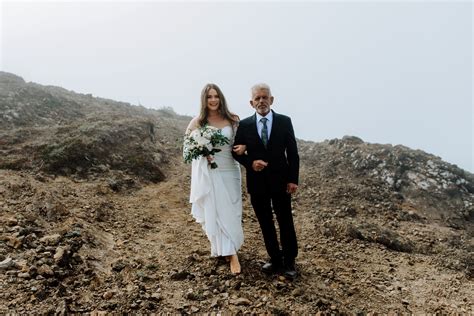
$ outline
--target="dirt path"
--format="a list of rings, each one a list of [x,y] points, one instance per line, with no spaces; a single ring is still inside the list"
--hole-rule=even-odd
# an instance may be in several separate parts
[[[61,177],[49,179],[11,172],[0,172],[0,193],[5,198],[0,204],[4,211],[0,217],[3,225],[1,251],[3,259],[10,257],[22,264],[22,268],[0,273],[0,312],[41,313],[130,311],[176,313],[243,312],[284,314],[288,313],[307,314],[319,311],[361,313],[376,312],[423,313],[448,312],[473,313],[473,281],[461,272],[445,268],[438,256],[393,251],[382,245],[357,239],[342,238],[332,231],[327,232],[328,223],[341,223],[346,219],[333,217],[336,209],[322,200],[317,204],[302,193],[294,198],[294,215],[299,244],[297,263],[300,276],[294,283],[275,276],[266,276],[259,269],[267,257],[258,224],[245,194],[243,220],[245,242],[239,254],[243,274],[233,277],[226,261],[210,257],[209,244],[201,228],[190,215],[189,192],[189,170],[179,165],[168,173],[168,181],[118,193],[109,190],[106,181],[76,181]],[[83,243],[78,256],[72,256],[70,265],[57,267],[53,257],[59,248],[70,245],[78,238]],[[401,232],[424,228],[428,233],[436,228],[409,222],[399,223]],[[39,237],[56,234],[63,236],[59,245],[47,246]],[[36,265],[38,269],[50,266],[54,273],[35,276],[31,264]]]
[[[263,312],[261,311],[307,313],[319,310],[370,312],[375,311],[423,312],[429,311],[470,310],[469,299],[473,289],[453,285],[465,282],[464,275],[457,273],[448,273],[437,268],[429,257],[390,251],[380,245],[367,244],[359,241],[341,242],[321,234],[321,224],[310,202],[295,200],[295,222],[299,239],[300,253],[298,259],[300,278],[293,283],[275,276],[269,277],[260,272],[260,266],[267,258],[258,224],[246,197],[244,197],[244,223],[245,243],[240,252],[243,273],[237,277],[231,275],[226,263],[221,260],[209,257],[209,244],[201,228],[190,215],[190,205],[187,200],[189,189],[189,173],[179,168],[172,171],[167,182],[148,186],[130,196],[124,196],[115,201],[123,208],[124,222],[130,226],[128,246],[122,256],[131,261],[140,262],[142,267],[153,267],[145,272],[152,282],[146,283],[145,290],[158,297],[159,307],[165,311],[204,312],[216,310]]]

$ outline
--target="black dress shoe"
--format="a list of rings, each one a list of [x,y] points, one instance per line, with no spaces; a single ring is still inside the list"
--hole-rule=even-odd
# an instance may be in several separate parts
[[[296,269],[294,265],[286,265],[284,269],[284,277],[288,279],[292,280],[296,279],[297,275],[297,273]]]
[[[281,265],[277,265],[271,262],[267,262],[262,266],[262,270],[264,273],[271,274],[276,273],[281,269]]]

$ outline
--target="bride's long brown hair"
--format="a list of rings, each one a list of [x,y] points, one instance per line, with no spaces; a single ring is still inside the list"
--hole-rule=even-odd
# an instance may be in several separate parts
[[[215,89],[218,95],[219,99],[219,107],[218,111],[221,117],[231,122],[234,127],[240,121],[237,115],[229,111],[226,100],[221,90],[217,85],[212,83],[208,83],[203,87],[201,94],[201,104],[200,113],[198,118],[198,122],[199,126],[203,126],[208,123],[209,111],[207,107],[207,98],[208,94],[211,89]]]

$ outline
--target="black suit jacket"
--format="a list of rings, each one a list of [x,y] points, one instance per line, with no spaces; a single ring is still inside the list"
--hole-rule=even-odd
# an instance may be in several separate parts
[[[256,115],[251,116],[240,121],[239,125],[235,138],[235,144],[243,144],[247,146],[247,154],[239,156],[233,153],[234,158],[246,168],[247,182],[247,189],[250,194],[261,194],[282,193],[286,192],[287,184],[292,183],[298,184],[299,170],[299,158],[296,141],[292,124],[291,119],[284,115],[278,114],[273,111],[273,119],[269,142],[266,149],[264,146],[258,134],[256,122]],[[259,172],[255,172],[252,168],[252,161],[261,159],[268,162],[268,166]]]

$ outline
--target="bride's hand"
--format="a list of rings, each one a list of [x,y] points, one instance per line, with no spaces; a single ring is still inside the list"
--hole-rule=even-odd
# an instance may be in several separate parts
[[[246,149],[246,145],[237,145],[233,146],[233,151],[238,155],[243,155],[245,153]]]
[[[206,158],[209,163],[212,163],[214,157],[212,156],[214,155],[210,155],[206,156]]]

